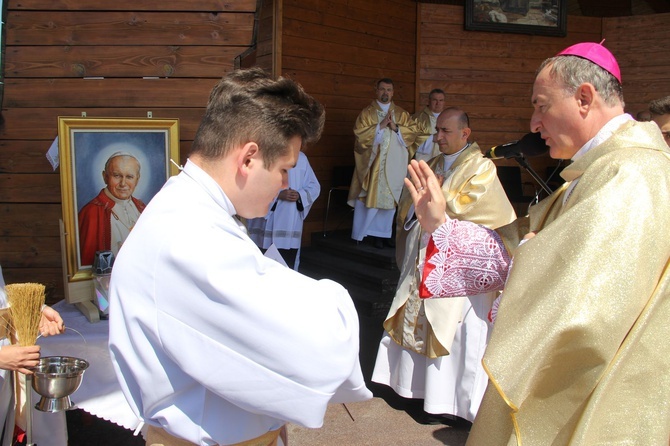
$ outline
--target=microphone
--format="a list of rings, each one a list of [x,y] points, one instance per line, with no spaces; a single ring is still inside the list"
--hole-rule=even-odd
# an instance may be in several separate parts
[[[484,153],[485,157],[490,159],[513,158],[524,156],[532,157],[541,155],[547,153],[549,149],[544,140],[541,138],[540,133],[528,133],[521,138],[522,139],[493,147]]]

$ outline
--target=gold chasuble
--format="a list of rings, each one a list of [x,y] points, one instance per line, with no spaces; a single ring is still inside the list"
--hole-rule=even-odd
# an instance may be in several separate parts
[[[669,445],[670,429],[670,274],[667,267],[670,256],[670,156],[656,124],[628,121],[601,145],[594,147],[562,172],[565,181],[579,181],[571,191],[566,185],[530,210],[530,216],[498,230],[515,256],[483,362],[490,381],[467,445]],[[518,241],[529,230],[539,232],[517,249]]]
[[[413,116],[417,124],[417,134],[415,142],[415,146],[418,150],[429,138],[432,144],[429,143],[431,149],[430,153],[421,154],[419,153],[415,153],[415,159],[422,159],[427,161],[440,154],[439,145],[433,141],[433,137],[436,131],[436,118],[433,112],[426,106],[423,110]]]
[[[383,326],[395,342],[405,348],[432,358],[448,355],[455,333],[463,314],[462,309],[466,297],[422,299],[418,295],[418,289],[421,282],[421,272],[417,266],[425,257],[425,243],[420,243],[423,233],[417,221],[409,232],[403,252],[400,283],[387,318]],[[451,218],[473,222],[493,229],[509,223],[515,219],[515,213],[498,179],[494,162],[483,157],[478,145],[474,143],[461,152],[446,173],[442,188],[446,201],[446,212]],[[398,213],[404,223],[412,199],[406,191],[401,200]],[[444,156],[440,155],[428,162],[433,171],[443,171]],[[498,293],[492,292],[477,296],[492,303]]]
[[[362,200],[367,208],[388,209],[394,209],[399,201],[407,171],[407,166],[414,153],[414,143],[416,132],[416,123],[405,110],[391,102],[389,109],[397,126],[406,146],[402,146],[398,139],[398,135],[389,128],[383,129],[383,135],[381,144],[374,144],[378,125],[388,113],[383,111],[375,100],[359,114],[354,127],[355,143],[354,155],[355,161],[355,171],[353,175],[348,198],[349,205],[354,207],[356,199]]]

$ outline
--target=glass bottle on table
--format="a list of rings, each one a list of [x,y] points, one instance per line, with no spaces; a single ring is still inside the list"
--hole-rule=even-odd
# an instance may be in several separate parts
[[[109,313],[109,286],[113,264],[115,258],[112,250],[96,251],[93,261],[92,270],[94,289],[94,303],[99,311],[100,319],[108,319]]]

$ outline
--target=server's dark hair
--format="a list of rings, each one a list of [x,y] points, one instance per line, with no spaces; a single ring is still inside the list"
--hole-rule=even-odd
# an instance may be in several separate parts
[[[275,80],[259,67],[233,71],[220,80],[211,92],[205,113],[195,136],[191,152],[207,159],[217,159],[223,157],[232,149],[249,142],[255,142],[258,146],[266,168],[270,168],[277,159],[287,153],[290,138],[301,136],[303,147],[319,140],[324,125],[325,113],[323,106],[304,91],[300,85],[289,79],[281,77]]]

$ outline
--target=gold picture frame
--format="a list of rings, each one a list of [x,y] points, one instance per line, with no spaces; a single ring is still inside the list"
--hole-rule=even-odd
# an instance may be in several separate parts
[[[74,303],[91,299],[91,263],[82,260],[79,214],[81,209],[107,190],[103,174],[107,160],[119,153],[132,155],[140,165],[140,174],[130,192],[133,200],[146,205],[160,189],[170,176],[178,173],[178,169],[170,160],[179,164],[179,119],[135,118],[108,118],[58,117],[58,129],[63,223],[62,228],[62,242],[64,265],[64,275],[67,303]]]

